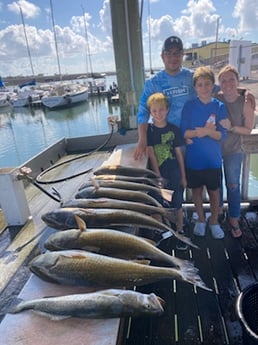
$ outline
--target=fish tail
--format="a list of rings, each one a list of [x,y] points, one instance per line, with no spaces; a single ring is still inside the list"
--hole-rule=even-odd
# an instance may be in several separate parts
[[[0,315],[9,314],[15,314],[21,312],[23,309],[24,311],[23,304],[24,300],[19,298],[16,298],[14,302],[14,303],[11,304],[11,306],[5,308],[1,311]]]
[[[199,247],[192,242],[191,239],[185,236],[178,233],[179,232],[174,232],[174,233],[178,240],[179,240],[185,243],[194,248],[199,249]]]
[[[199,271],[196,267],[192,266],[193,267],[189,266],[190,267],[186,267],[180,270],[182,280],[183,280],[196,286],[208,291],[212,291],[203,281],[199,275],[198,273]]]
[[[169,256],[171,257],[170,261],[178,268],[181,270],[186,271],[190,271],[196,269],[193,262],[188,260],[183,259],[173,256]]]

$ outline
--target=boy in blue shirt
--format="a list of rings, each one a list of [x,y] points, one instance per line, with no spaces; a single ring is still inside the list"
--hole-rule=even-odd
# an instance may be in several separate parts
[[[185,158],[187,183],[192,190],[193,199],[198,217],[198,221],[196,223],[193,231],[196,236],[204,236],[206,231],[206,225],[205,216],[203,208],[203,190],[206,186],[210,201],[210,208],[211,214],[208,226],[214,239],[223,239],[224,233],[218,222],[219,200],[219,188],[221,184],[221,172],[222,164],[221,141],[226,137],[226,129],[221,126],[220,121],[227,117],[226,107],[223,103],[212,97],[215,80],[214,73],[207,67],[200,67],[196,69],[193,78],[193,83],[198,97],[187,102],[183,108],[181,120],[181,132],[186,141],[186,160]]]

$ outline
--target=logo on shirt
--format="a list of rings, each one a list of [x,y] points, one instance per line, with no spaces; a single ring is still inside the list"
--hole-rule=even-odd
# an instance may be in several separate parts
[[[173,156],[172,149],[172,144],[175,137],[174,133],[171,131],[161,135],[161,144],[154,145],[154,150],[157,160],[159,166],[161,166],[166,160],[176,158]]]
[[[189,94],[188,87],[186,86],[183,86],[179,87],[175,87],[167,89],[166,89],[163,91],[166,96],[169,97],[173,97],[184,96]]]

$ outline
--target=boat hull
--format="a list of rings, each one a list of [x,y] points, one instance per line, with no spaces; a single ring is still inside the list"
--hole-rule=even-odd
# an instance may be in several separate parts
[[[88,99],[88,91],[86,88],[85,90],[75,93],[69,93],[59,96],[51,96],[42,98],[42,104],[46,107],[50,109],[54,109],[68,107],[72,106],[72,105],[87,101]]]

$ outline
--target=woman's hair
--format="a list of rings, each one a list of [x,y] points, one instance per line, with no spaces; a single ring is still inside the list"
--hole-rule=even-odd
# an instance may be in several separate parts
[[[158,103],[166,106],[166,108],[169,108],[169,103],[167,97],[162,93],[157,92],[148,97],[147,104],[148,108],[149,108],[154,104]]]
[[[222,74],[226,73],[227,72],[232,72],[236,77],[238,82],[239,80],[239,74],[237,70],[234,66],[230,65],[227,65],[225,66],[219,71],[218,76],[218,81],[221,78]]]
[[[199,78],[202,77],[206,79],[207,79],[211,80],[214,85],[215,81],[215,76],[213,72],[210,68],[205,66],[201,66],[196,69],[193,76],[193,82],[194,86]]]

